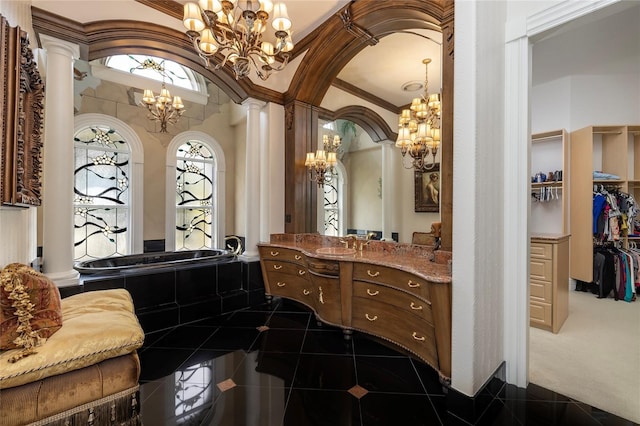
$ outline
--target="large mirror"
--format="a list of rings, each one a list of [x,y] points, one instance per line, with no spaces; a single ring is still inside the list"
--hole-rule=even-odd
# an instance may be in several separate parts
[[[427,171],[412,167],[410,154],[403,157],[394,140],[382,138],[350,120],[331,117],[318,120],[318,146],[322,145],[323,135],[332,138],[337,134],[342,141],[336,168],[337,178],[318,189],[317,216],[318,233],[332,235],[345,235],[349,233],[364,235],[374,232],[376,238],[392,239],[401,242],[411,242],[414,232],[430,232],[432,223],[440,221],[440,187],[437,200],[426,207],[424,194],[432,186],[438,184],[442,150],[427,156]],[[442,93],[442,33],[435,29],[417,29],[398,32],[384,37],[375,45],[363,49],[341,71],[323,100],[321,107],[334,112],[356,104],[371,113],[358,119],[363,124],[374,115],[396,132],[402,110],[408,108],[413,99]],[[426,58],[432,60],[427,64],[423,63]]]

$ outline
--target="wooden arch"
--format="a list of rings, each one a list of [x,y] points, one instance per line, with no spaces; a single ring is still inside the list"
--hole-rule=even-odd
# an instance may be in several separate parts
[[[285,96],[285,187],[294,189],[285,194],[285,231],[290,233],[311,232],[316,229],[317,187],[307,180],[304,162],[306,153],[317,148],[317,128],[318,108],[332,83],[344,66],[367,46],[376,44],[378,39],[398,31],[416,29],[440,29],[443,34],[443,121],[441,148],[441,183],[443,189],[441,203],[442,247],[450,250],[452,237],[453,137],[453,48],[454,2],[450,0],[399,0],[395,1],[360,0],[350,3],[339,13],[328,19],[319,31],[300,64]]]
[[[395,140],[397,136],[382,117],[374,111],[364,106],[356,105],[340,108],[328,116],[321,116],[321,118],[326,118],[334,121],[338,119],[348,120],[358,125],[367,133],[374,143],[379,143],[388,140]]]

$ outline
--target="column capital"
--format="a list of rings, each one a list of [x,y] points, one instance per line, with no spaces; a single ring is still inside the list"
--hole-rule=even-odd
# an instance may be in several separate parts
[[[40,35],[41,46],[48,52],[53,52],[71,57],[74,61],[80,58],[80,49],[78,45],[70,42],[46,35],[46,34]]]
[[[241,105],[247,108],[247,110],[251,109],[254,110],[263,108],[266,104],[266,103],[257,99],[252,98],[248,98],[242,102]]]

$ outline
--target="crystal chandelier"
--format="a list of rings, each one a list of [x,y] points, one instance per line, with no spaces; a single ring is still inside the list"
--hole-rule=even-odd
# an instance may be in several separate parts
[[[196,51],[209,68],[211,59],[218,54],[222,55],[216,61],[215,70],[222,68],[227,62],[231,63],[236,80],[249,76],[252,65],[261,80],[266,80],[273,71],[280,71],[288,64],[289,53],[293,48],[291,33],[291,22],[288,17],[286,5],[281,2],[273,3],[269,0],[199,0],[198,4],[194,2],[185,2],[183,23]],[[263,34],[267,28],[267,22],[273,9],[272,27],[275,31],[276,44],[263,40]],[[282,64],[275,65],[277,55],[282,56]]]
[[[336,134],[331,140],[326,133],[323,137],[323,149],[319,149],[314,153],[309,151],[306,155],[305,165],[308,170],[310,180],[317,182],[318,187],[322,187],[325,183],[329,183],[336,174],[334,168],[337,163],[337,155],[341,150],[341,138]]]
[[[429,170],[434,168],[436,155],[440,144],[440,133],[441,103],[439,94],[428,94],[428,65],[432,60],[427,58],[422,61],[425,66],[425,75],[424,94],[420,97],[413,99],[409,109],[403,109],[399,119],[399,128],[396,146],[401,149],[403,160],[403,166],[408,169],[413,168],[417,170]],[[410,158],[410,164],[406,163],[404,158]],[[430,153],[431,161],[427,162]]]
[[[145,89],[143,95],[140,105],[146,107],[149,113],[148,116],[149,119],[159,121],[161,126],[160,133],[167,133],[167,123],[176,124],[185,111],[185,108],[180,96],[176,96],[172,97],[163,80],[161,90],[158,96],[155,96],[151,89]]]

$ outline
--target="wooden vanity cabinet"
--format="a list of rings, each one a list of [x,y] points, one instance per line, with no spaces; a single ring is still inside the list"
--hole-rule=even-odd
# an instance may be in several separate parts
[[[412,353],[437,370],[444,382],[448,382],[451,374],[451,284],[432,282],[422,277],[398,268],[371,263],[351,258],[338,259],[309,255],[296,250],[263,245],[259,245],[262,270],[267,296],[280,296],[290,298],[309,306],[321,321],[341,327],[346,335],[356,330],[371,334],[388,341]]]
[[[286,297],[294,299],[306,305],[315,310],[315,301],[314,289],[308,278],[307,259],[301,252],[295,250],[265,247],[259,247],[259,251],[262,265],[262,271],[266,292],[267,294]]]

